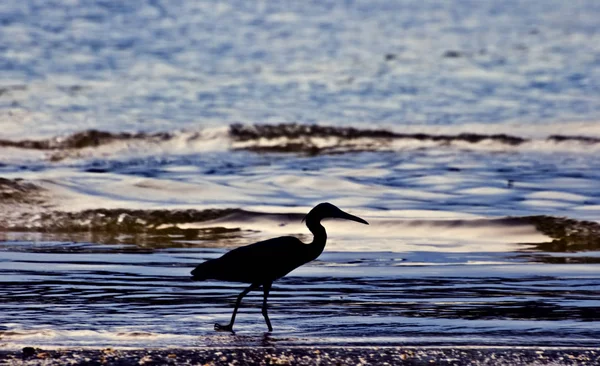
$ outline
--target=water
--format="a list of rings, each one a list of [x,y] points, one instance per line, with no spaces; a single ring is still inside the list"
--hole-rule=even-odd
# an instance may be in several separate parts
[[[235,295],[242,287],[216,282],[192,283],[188,279],[189,266],[219,254],[224,250],[187,247],[156,250],[118,245],[58,243],[29,244],[8,242],[3,244],[2,261],[4,345],[10,347],[28,344],[71,346],[174,346],[344,344],[437,344],[546,345],[551,342],[553,346],[597,346],[599,297],[597,267],[584,264],[533,264],[513,253],[420,251],[399,253],[350,251],[346,252],[329,251],[318,260],[278,282],[272,293],[270,311],[275,330],[271,335],[265,335],[266,327],[260,314],[260,293],[246,297],[236,325],[237,335],[232,336],[214,332],[211,327],[215,321],[224,323],[228,321]]]
[[[145,1],[127,2],[89,1],[65,2],[8,1],[0,5],[0,127],[0,345],[5,348],[36,346],[110,346],[115,347],[279,345],[506,345],[600,346],[600,226],[600,157],[600,46],[599,8],[596,2],[457,1],[449,2],[324,2],[237,4]],[[275,331],[268,335],[260,311],[260,290],[244,299],[234,335],[213,332],[214,322],[226,322],[242,285],[214,281],[190,282],[189,271],[197,264],[235,247],[281,235],[296,235],[308,243],[310,234],[300,221],[312,206],[326,200],[371,222],[369,226],[335,221],[324,222],[330,236],[324,254],[275,283],[270,299],[270,314]]]

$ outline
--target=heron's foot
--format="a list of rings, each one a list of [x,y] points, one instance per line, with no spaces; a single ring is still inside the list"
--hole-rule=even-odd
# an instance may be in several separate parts
[[[215,331],[219,331],[228,332],[234,333],[232,324],[222,325],[215,323],[214,328]]]

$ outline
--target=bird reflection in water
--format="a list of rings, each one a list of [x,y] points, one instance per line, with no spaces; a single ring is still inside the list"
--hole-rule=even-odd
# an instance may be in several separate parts
[[[267,311],[267,300],[273,281],[284,276],[296,268],[317,258],[323,251],[326,244],[327,236],[325,229],[321,224],[321,220],[327,218],[336,218],[350,220],[369,225],[368,222],[356,216],[346,213],[330,203],[320,203],[309,212],[304,218],[307,227],[314,235],[313,241],[309,244],[304,244],[297,237],[286,236],[270,239],[234,249],[219,258],[209,260],[197,266],[191,273],[194,280],[200,281],[208,279],[212,279],[235,282],[250,283],[250,286],[243,290],[237,298],[230,322],[226,325],[215,324],[215,330],[232,332],[237,312],[243,297],[253,290],[263,287],[263,293],[262,314],[269,330],[273,330]]]

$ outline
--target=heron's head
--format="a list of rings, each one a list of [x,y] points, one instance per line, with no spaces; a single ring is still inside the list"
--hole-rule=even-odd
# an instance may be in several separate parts
[[[321,203],[316,206],[306,215],[302,221],[316,221],[318,222],[325,218],[337,218],[349,220],[354,221],[368,225],[368,222],[361,218],[347,213],[343,211],[337,207],[329,203],[325,202],[326,203]]]

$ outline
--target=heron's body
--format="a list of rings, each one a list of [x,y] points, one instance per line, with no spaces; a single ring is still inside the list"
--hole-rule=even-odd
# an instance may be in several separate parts
[[[271,282],[284,276],[296,268],[316,258],[320,252],[315,256],[310,245],[302,243],[298,238],[290,236],[284,236],[259,242],[234,249],[219,258],[207,261],[199,265],[192,273],[194,280],[214,279],[234,282],[257,283]]]
[[[327,238],[326,230],[319,222],[326,217],[342,218],[368,224],[366,221],[355,216],[347,214],[329,203],[323,203],[316,206],[305,218],[307,226],[314,236],[313,241],[309,244],[304,244],[297,237],[286,236],[270,239],[234,249],[225,254],[220,258],[209,260],[199,265],[191,272],[194,280],[200,280],[213,279],[226,281],[250,283],[251,285],[239,295],[229,324],[225,326],[215,324],[215,330],[232,330],[236,314],[242,298],[250,291],[262,286],[264,294],[262,311],[269,330],[272,330],[267,311],[267,298],[273,281],[286,275],[298,267],[315,259],[323,252]]]

